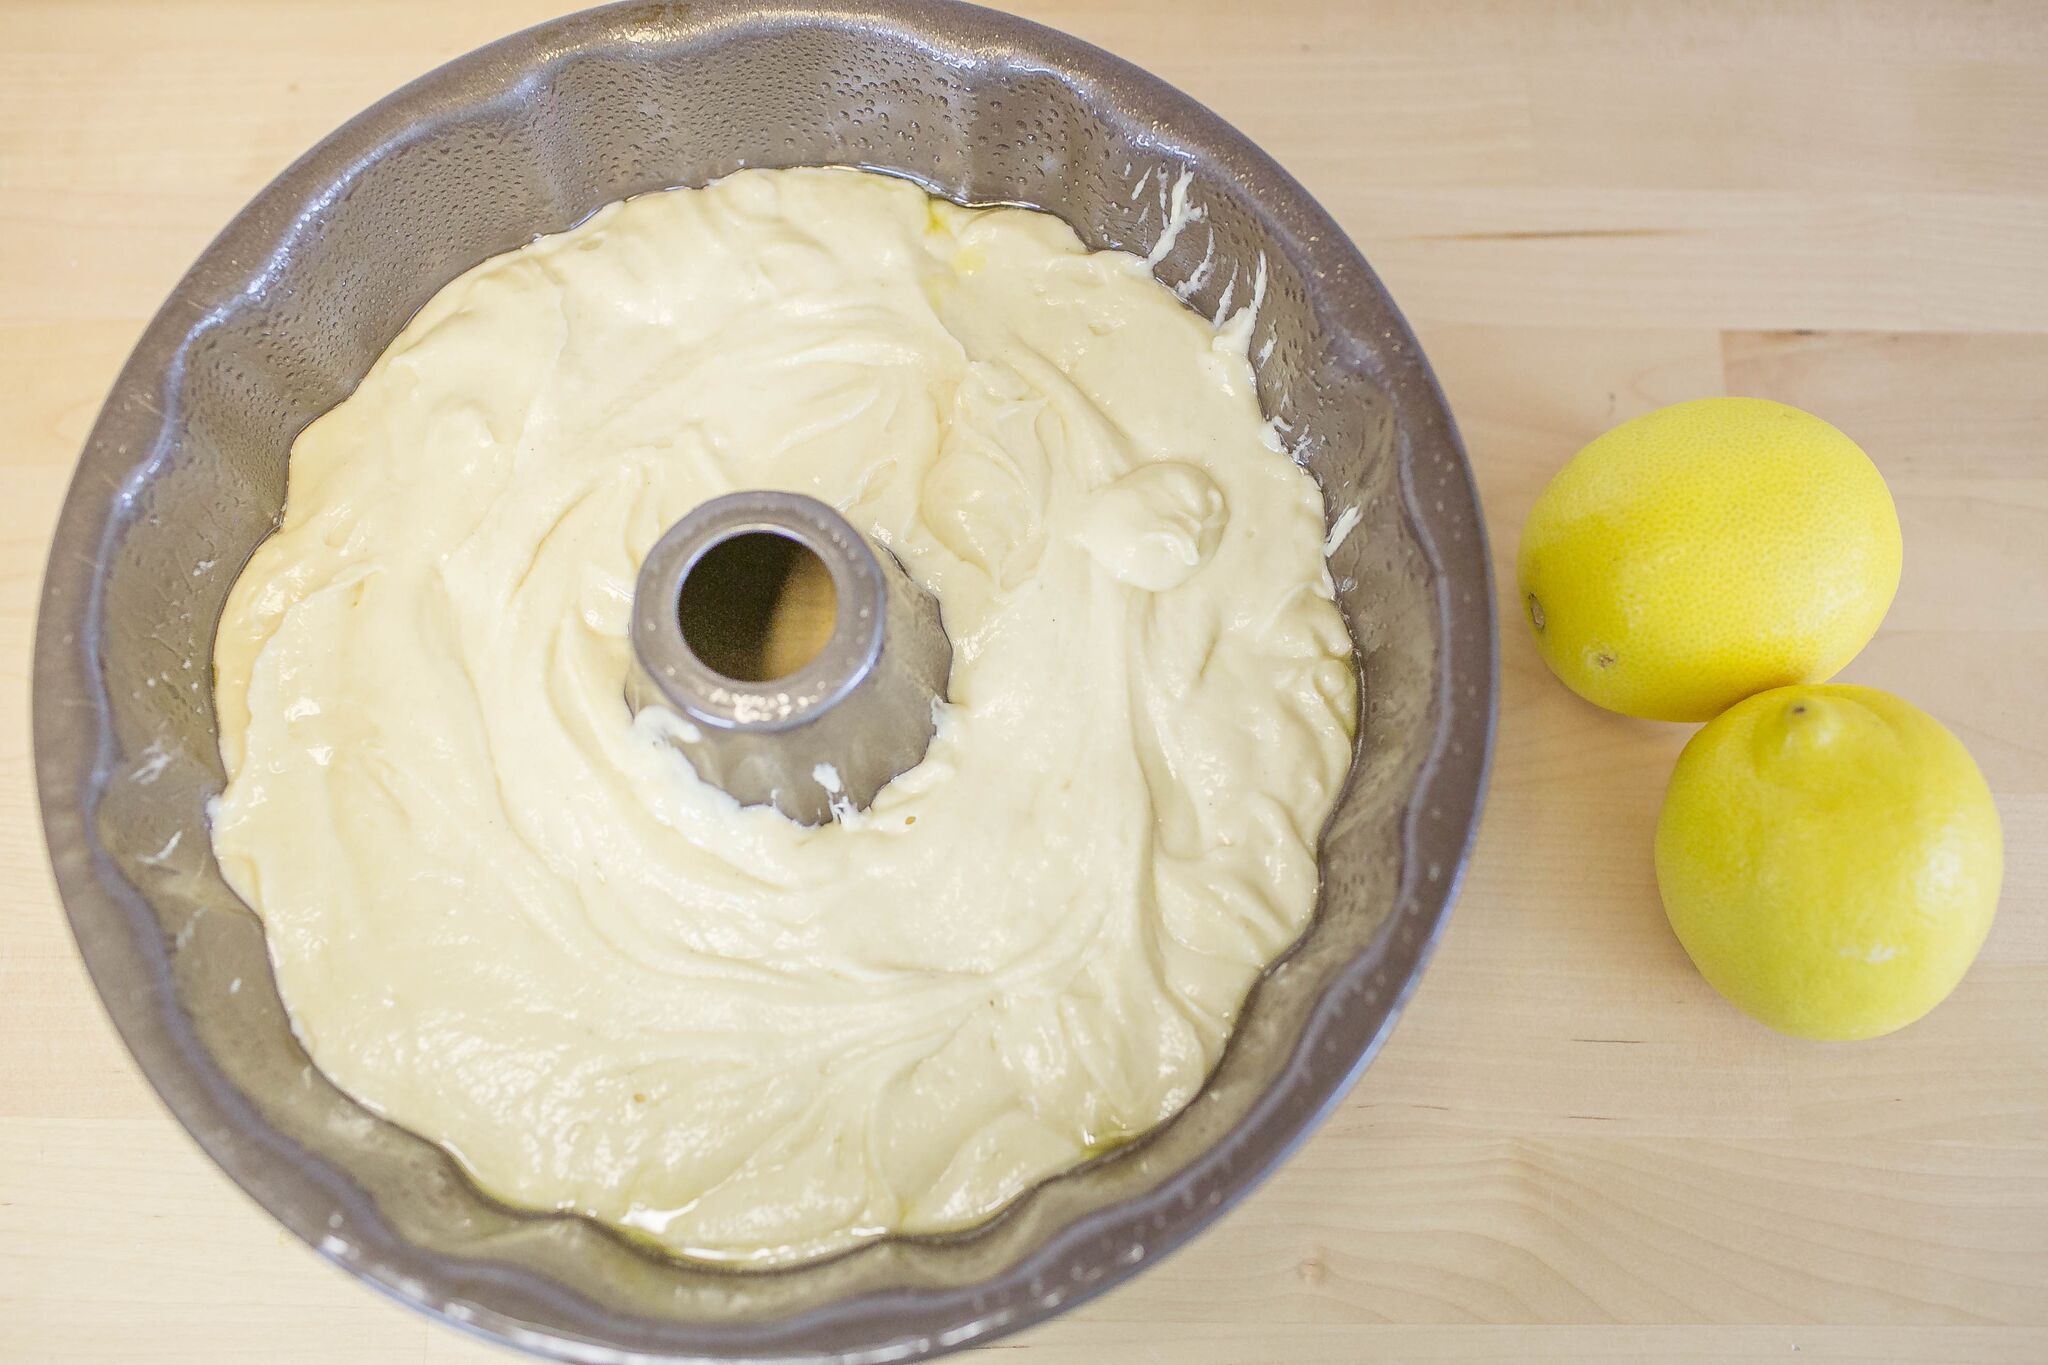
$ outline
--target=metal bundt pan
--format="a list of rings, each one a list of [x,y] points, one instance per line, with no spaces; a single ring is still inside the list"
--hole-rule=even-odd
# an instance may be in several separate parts
[[[80,948],[114,1023],[163,1099],[217,1163],[292,1231],[346,1269],[410,1304],[497,1339],[576,1362],[679,1357],[886,1360],[926,1355],[1024,1326],[1115,1284],[1184,1242],[1269,1173],[1359,1076],[1417,978],[1452,898],[1476,821],[1492,732],[1496,662],[1490,580],[1473,482],[1438,387],[1397,310],[1336,224],[1287,173],[1203,107],[1134,68],[1063,35],[987,11],[919,0],[878,0],[855,9],[714,0],[692,4],[629,4],[572,16],[495,43],[406,87],[340,129],[266,188],[206,251],[146,331],[93,429],[63,510],[47,572],[33,675],[35,755],[50,854]],[[1324,840],[1322,901],[1304,941],[1260,981],[1217,1072],[1189,1109],[1140,1142],[1042,1184],[988,1226],[958,1235],[891,1239],[785,1272],[735,1273],[665,1259],[590,1220],[509,1210],[477,1191],[438,1148],[368,1114],[315,1071],[286,1025],[255,918],[223,882],[206,834],[205,804],[223,783],[209,681],[212,640],[227,589],[280,512],[288,447],[303,426],[347,395],[412,313],[457,273],[623,196],[760,167],[835,163],[893,169],[961,202],[1021,202],[1058,213],[1094,247],[1152,248],[1172,185],[1187,171],[1194,220],[1156,271],[1208,316],[1248,300],[1263,261],[1266,282],[1252,342],[1262,400],[1323,485],[1330,519],[1360,509],[1331,562],[1361,663],[1365,706],[1358,760]]]

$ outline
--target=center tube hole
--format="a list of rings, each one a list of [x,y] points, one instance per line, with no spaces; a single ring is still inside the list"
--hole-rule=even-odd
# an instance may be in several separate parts
[[[817,657],[833,632],[838,602],[831,575],[823,561],[801,542],[774,531],[751,531],[732,536],[708,549],[689,570],[680,589],[677,614],[684,643],[705,666],[735,682],[768,682],[793,675]]]

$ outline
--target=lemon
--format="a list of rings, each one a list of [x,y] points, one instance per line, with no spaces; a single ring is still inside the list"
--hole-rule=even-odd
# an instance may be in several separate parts
[[[1859,446],[1831,425],[1796,408],[1755,398],[1712,398],[1673,405],[1622,424],[1589,444],[1559,472],[1532,509],[1520,545],[1519,576],[1524,609],[1548,666],[1573,690],[1600,706],[1640,718],[1704,721],[1747,696],[1771,687],[1826,680],[1851,660],[1874,633],[1895,595],[1901,568],[1901,535],[1895,508],[1883,478]]]
[[[2002,873],[2001,825],[1984,779],[1965,747],[1936,720],[1895,696],[1863,686],[1829,685],[1783,687],[1748,698],[1697,732],[1683,751],[1668,788],[1656,835],[1656,873],[1668,920],[1693,962],[1717,991],[1754,1017],[1785,1033],[1816,1039],[1861,1039],[1892,1031],[1920,1018],[1948,995],[1974,960],[1993,919]]]

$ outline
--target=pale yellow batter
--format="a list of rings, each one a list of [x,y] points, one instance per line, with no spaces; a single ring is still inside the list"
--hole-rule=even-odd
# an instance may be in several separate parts
[[[214,810],[214,845],[230,881],[263,918],[283,997],[314,1061],[376,1111],[449,1146],[486,1188],[518,1204],[588,1211],[693,1255],[768,1265],[883,1233],[971,1225],[1041,1178],[1173,1114],[1203,1083],[1254,975],[1301,932],[1316,894],[1315,840],[1346,770],[1356,695],[1347,637],[1331,599],[1318,488],[1271,440],[1257,408],[1242,322],[1212,329],[1125,254],[1089,254],[1058,219],[1024,210],[960,210],[904,182],[851,171],[745,172],[701,190],[646,195],[473,269],[433,298],[346,401],[308,428],[292,450],[286,518],[236,583],[217,642],[218,702],[229,785]],[[664,734],[674,717],[625,705],[628,606],[639,558],[667,527],[706,498],[743,488],[797,489],[832,503],[938,596],[954,650],[949,699],[928,757],[850,819],[809,830],[703,784]]]

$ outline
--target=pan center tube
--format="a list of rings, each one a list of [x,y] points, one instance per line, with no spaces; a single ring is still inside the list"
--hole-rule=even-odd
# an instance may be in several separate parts
[[[944,698],[952,653],[935,599],[912,580],[889,551],[871,542],[827,504],[800,493],[748,490],[709,500],[671,527],[649,551],[636,580],[632,617],[633,664],[625,688],[632,710],[661,705],[687,722],[676,738],[700,776],[747,805],[770,804],[801,825],[823,825],[844,811],[865,809],[885,783],[922,760],[936,727],[935,703]]]

